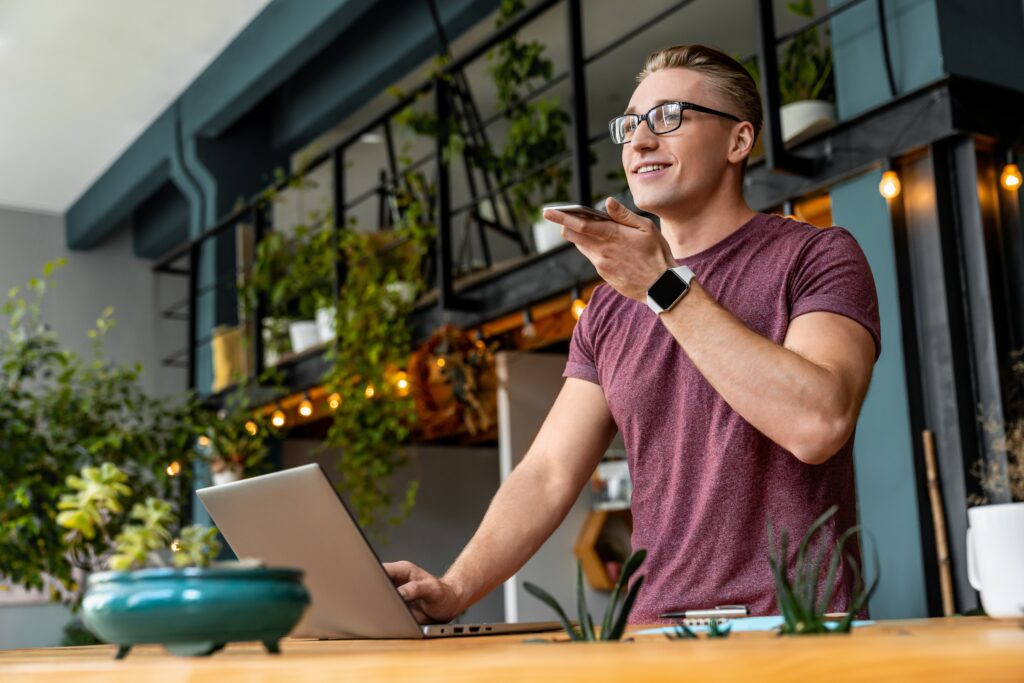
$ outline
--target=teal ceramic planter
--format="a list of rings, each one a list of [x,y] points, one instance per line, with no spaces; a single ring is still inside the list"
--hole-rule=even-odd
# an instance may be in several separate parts
[[[228,642],[261,641],[270,653],[278,653],[278,640],[288,634],[302,616],[310,601],[309,595],[302,583],[303,571],[288,569],[254,568],[175,569],[162,568],[123,572],[104,572],[90,576],[82,605],[82,617],[85,624],[100,639],[119,646],[118,658],[124,657],[133,645],[147,643],[163,644],[174,655],[207,655],[219,650]]]

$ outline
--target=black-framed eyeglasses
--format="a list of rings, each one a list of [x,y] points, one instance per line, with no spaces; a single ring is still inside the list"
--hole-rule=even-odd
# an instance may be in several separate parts
[[[679,101],[661,103],[642,115],[628,114],[614,118],[609,123],[609,131],[613,142],[617,144],[624,144],[630,142],[634,133],[639,127],[642,121],[646,121],[651,132],[657,135],[661,135],[674,131],[680,127],[683,119],[683,112],[688,109],[721,117],[741,122],[740,118],[731,114],[692,103]]]

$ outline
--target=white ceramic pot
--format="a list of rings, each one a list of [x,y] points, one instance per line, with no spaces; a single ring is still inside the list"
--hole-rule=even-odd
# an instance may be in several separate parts
[[[543,253],[568,243],[561,235],[561,225],[541,218],[533,224],[532,228],[535,245],[538,253]]]
[[[213,486],[236,482],[242,478],[242,473],[239,469],[227,468],[220,472],[211,472]]]
[[[320,343],[320,339],[318,333],[317,322],[314,320],[300,320],[289,323],[289,334],[293,353],[299,353]]]
[[[988,616],[1000,618],[1018,618],[1024,615],[1024,502],[973,507],[968,510],[969,524],[967,535],[967,553],[968,577],[972,586],[980,592],[982,605]]]
[[[316,322],[318,338],[320,342],[332,342],[335,338],[335,307],[323,307],[316,310]]]
[[[780,108],[781,130],[783,142],[797,141],[810,136],[833,125],[836,119],[835,106],[829,102],[812,100],[793,102]]]

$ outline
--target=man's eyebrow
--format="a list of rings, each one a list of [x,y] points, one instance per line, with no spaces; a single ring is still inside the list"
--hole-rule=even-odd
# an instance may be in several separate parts
[[[672,99],[664,99],[656,101],[651,108],[653,108],[670,102],[674,102],[679,101]],[[623,113],[623,115],[633,115],[637,114],[635,107],[629,106]]]

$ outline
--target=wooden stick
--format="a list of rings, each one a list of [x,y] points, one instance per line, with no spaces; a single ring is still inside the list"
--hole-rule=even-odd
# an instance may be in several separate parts
[[[955,610],[950,561],[946,533],[946,526],[938,480],[933,432],[929,430],[923,430],[922,434],[927,476],[927,483],[931,506],[936,541],[939,570],[940,584],[944,616],[952,616]]]

